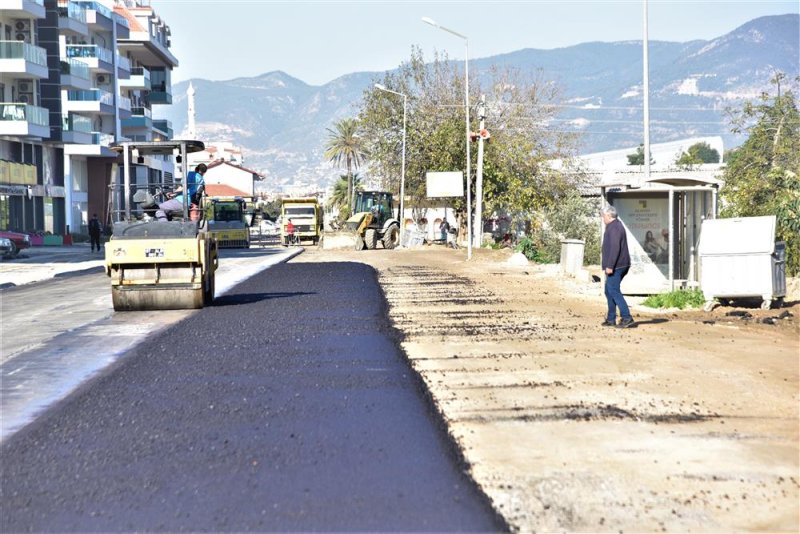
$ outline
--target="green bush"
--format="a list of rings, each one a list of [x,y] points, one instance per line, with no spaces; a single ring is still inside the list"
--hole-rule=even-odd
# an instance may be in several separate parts
[[[692,308],[697,308],[702,307],[705,301],[702,291],[698,289],[693,289],[689,290],[678,290],[666,293],[648,296],[643,303],[644,306],[655,308],[676,308],[683,309],[687,307]]]
[[[529,260],[533,260],[535,255],[535,246],[533,240],[529,237],[523,237],[518,243],[514,250],[517,252],[521,252]]]
[[[584,264],[600,264],[600,238],[599,199],[585,199],[576,191],[572,191],[556,202],[554,206],[541,212],[529,236],[521,241],[516,250],[524,253],[529,259],[538,263],[559,263],[563,239],[580,239],[585,242],[584,253]]]
[[[529,260],[538,263],[553,263],[545,251],[540,248],[540,244],[530,237],[523,237],[514,248],[515,252],[521,252]]]

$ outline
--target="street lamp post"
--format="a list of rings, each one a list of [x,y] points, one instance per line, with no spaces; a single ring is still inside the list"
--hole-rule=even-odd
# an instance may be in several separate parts
[[[403,122],[402,145],[402,160],[401,169],[400,192],[399,210],[398,217],[402,231],[405,219],[404,216],[404,195],[405,173],[406,151],[406,128],[407,106],[407,95],[403,93],[391,90],[385,87],[384,85],[376,83],[374,87],[380,90],[400,96],[403,98]]]
[[[468,37],[464,35],[442,26],[431,19],[423,16],[422,21],[437,28],[454,35],[464,40],[465,44],[465,101],[466,123],[466,177],[467,199],[467,241],[468,245],[467,252],[467,260],[471,259],[472,253],[472,234],[471,211],[471,162],[470,149],[469,90],[469,82],[468,59],[469,55],[468,48]]]

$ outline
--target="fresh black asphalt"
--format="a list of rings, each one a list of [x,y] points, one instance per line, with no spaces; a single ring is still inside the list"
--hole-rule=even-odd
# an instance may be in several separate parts
[[[210,306],[146,342],[8,440],[0,447],[0,531],[39,531],[494,531],[506,529],[464,472],[445,433],[395,343],[374,270],[358,263],[293,263],[277,265],[240,284]]]

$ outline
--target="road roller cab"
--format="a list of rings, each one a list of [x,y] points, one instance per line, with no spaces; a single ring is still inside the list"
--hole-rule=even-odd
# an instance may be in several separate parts
[[[215,273],[218,263],[217,244],[200,209],[192,207],[190,194],[182,194],[182,209],[171,211],[169,220],[159,220],[153,216],[154,208],[165,201],[167,194],[179,188],[188,193],[188,154],[205,149],[202,142],[191,140],[175,140],[154,142],[127,142],[113,147],[120,155],[120,171],[112,174],[109,190],[110,216],[113,234],[106,246],[106,271],[111,279],[112,300],[115,311],[125,311],[200,308],[211,303],[214,297]],[[155,173],[151,167],[162,167]],[[143,166],[151,157],[150,166]]]

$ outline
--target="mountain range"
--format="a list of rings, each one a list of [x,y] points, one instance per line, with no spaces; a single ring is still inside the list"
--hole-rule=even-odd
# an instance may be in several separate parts
[[[187,122],[187,89],[190,81],[195,90],[197,136],[207,141],[229,141],[243,148],[245,166],[263,173],[268,179],[261,185],[267,190],[292,188],[325,189],[342,171],[334,168],[322,157],[328,128],[337,120],[356,115],[363,92],[382,77],[383,72],[359,72],[342,76],[322,86],[312,86],[281,71],[223,81],[191,79],[173,85],[173,105],[158,107],[157,116],[171,120],[177,137],[184,136]],[[729,149],[744,140],[731,134],[724,111],[771,89],[770,80],[778,70],[787,74],[788,81],[800,76],[800,15],[790,14],[755,19],[714,40],[697,40],[684,43],[649,41],[650,127],[652,143],[709,135],[720,135]],[[581,154],[636,146],[642,141],[642,41],[615,42],[591,42],[553,50],[525,49],[505,54],[470,60],[470,76],[485,77],[493,66],[507,67],[521,73],[539,70],[546,79],[554,80],[562,89],[563,107],[553,127],[581,133]]]

